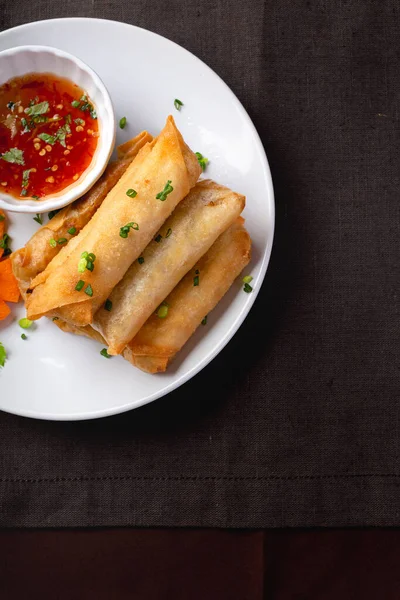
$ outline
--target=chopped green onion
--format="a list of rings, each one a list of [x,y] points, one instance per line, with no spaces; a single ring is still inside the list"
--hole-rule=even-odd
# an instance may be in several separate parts
[[[53,322],[60,319],[59,318],[59,317],[56,316],[52,318],[52,320]]]
[[[168,180],[163,190],[156,195],[156,199],[158,199],[162,201],[164,201],[168,198],[167,197],[173,190],[174,189],[171,184],[171,180]]]
[[[18,323],[21,328],[26,329],[30,328],[32,326],[33,322],[27,318],[21,318]]]
[[[253,288],[247,283],[245,283],[243,288],[244,292],[248,293],[252,292]]]
[[[88,296],[92,297],[93,295],[93,290],[90,284],[89,284],[84,291]]]
[[[75,118],[77,119],[74,119],[75,124],[82,126],[86,125],[84,120],[80,118]]]
[[[111,358],[111,357],[110,353],[109,355],[106,348],[103,348],[100,352],[101,355],[106,358]]]
[[[5,216],[1,214],[0,215],[0,222],[5,220]]]
[[[127,121],[126,117],[122,117],[119,122],[119,127],[122,129],[124,129],[126,125]]]
[[[40,197],[36,195],[32,195],[31,198],[35,200],[40,200]]]
[[[94,267],[94,263],[92,261],[88,260],[86,265],[86,269],[90,271],[93,271]]]
[[[27,334],[22,333],[21,335],[21,339],[26,340],[28,339],[26,335]]]
[[[207,320],[208,316],[206,315],[201,322],[201,323],[204,327],[207,323]]]
[[[199,163],[199,164],[201,167],[203,172],[205,171],[206,167],[209,162],[209,159],[203,156],[201,153],[197,152],[195,154]]]
[[[90,112],[91,118],[95,120],[96,118],[97,120],[97,113],[94,108],[90,105],[89,104],[90,108]]]
[[[72,107],[77,108],[80,106],[80,102],[77,100],[75,100],[71,102]]]
[[[137,193],[135,190],[130,188],[130,189],[127,190],[126,195],[132,198],[136,197]]]
[[[138,260],[139,264],[143,264],[144,262],[144,256],[143,258],[142,256],[138,258]]]
[[[94,262],[96,259],[96,257],[94,253],[89,253],[87,257],[90,261]]]
[[[172,234],[172,230],[170,227],[167,232],[165,237],[167,238]]]
[[[253,277],[249,275],[247,276],[245,276],[242,281],[243,281],[244,284],[250,284],[253,279]]]
[[[120,234],[119,232],[120,237],[125,238],[127,238],[130,229],[137,230],[139,230],[139,226],[137,223],[133,222],[132,222],[120,228]]]
[[[196,275],[193,280],[193,286],[198,286],[199,284],[199,277],[200,276]]]
[[[182,106],[183,106],[183,102],[178,99],[175,99],[174,101],[174,105],[176,109],[176,110],[180,111]]]
[[[161,234],[159,234],[155,237],[157,238],[154,238],[154,241],[158,243],[160,242],[162,238]]]
[[[83,280],[79,280],[76,285],[75,288],[76,291],[81,291],[85,283]]]
[[[86,95],[82,95],[80,99],[80,101],[85,102],[89,101],[88,100],[88,97]]]
[[[86,251],[85,251],[81,254],[81,258],[83,258],[87,259],[89,255],[90,254]]]
[[[50,239],[49,243],[51,247],[55,248],[57,245],[57,243],[55,239],[53,238],[51,239]]]
[[[27,190],[23,188],[20,193],[21,196],[26,196],[27,194]]]
[[[57,240],[57,243],[61,245],[62,244],[67,243],[68,240],[65,238],[61,238]]]
[[[77,228],[73,227],[69,229],[68,230],[68,234],[73,235],[76,233],[76,229]]]
[[[50,220],[54,218],[54,217],[61,209],[55,209],[57,210],[50,211],[48,214],[49,221]]]
[[[80,273],[84,273],[87,266],[87,262],[88,262],[86,258],[81,258],[78,263],[78,272]]]
[[[42,225],[43,223],[41,215],[37,213],[35,217],[32,219],[35,221],[39,224]]]
[[[5,349],[2,343],[0,341],[0,367],[4,367],[6,359],[7,359],[7,354]]]
[[[163,303],[164,304],[161,304],[156,313],[159,318],[166,318],[166,317],[168,314],[169,308],[167,304]]]
[[[104,306],[105,310],[108,310],[106,311],[110,312],[112,308],[112,301],[108,299],[107,299]]]

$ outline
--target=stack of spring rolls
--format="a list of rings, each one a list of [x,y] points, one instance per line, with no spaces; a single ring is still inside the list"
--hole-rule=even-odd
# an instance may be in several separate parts
[[[26,304],[28,318],[34,320],[44,316],[50,317],[61,330],[96,339],[106,345],[110,355],[119,354],[143,371],[154,373],[165,371],[170,361],[191,336],[204,318],[217,304],[250,260],[251,241],[240,216],[245,204],[245,197],[209,180],[198,181],[201,170],[196,156],[185,143],[171,116],[158,137],[153,139],[146,131],[119,147],[117,160],[109,165],[101,178],[86,195],[64,209],[33,235],[24,248],[17,250],[11,257],[14,272]],[[66,238],[69,243],[53,245],[52,241]]]

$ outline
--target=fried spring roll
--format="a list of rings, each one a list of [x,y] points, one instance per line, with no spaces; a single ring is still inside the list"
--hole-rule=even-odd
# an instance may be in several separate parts
[[[218,303],[229,289],[236,278],[250,261],[251,253],[251,240],[249,234],[240,222],[236,222],[225,232],[218,239],[209,250],[198,262],[195,267],[200,272],[201,282],[199,286],[193,286],[193,279],[191,271],[185,276],[166,299],[168,306],[168,313],[166,318],[161,319],[156,315],[152,315],[124,351],[124,357],[137,367],[147,372],[153,373],[165,371],[168,363],[188,340],[206,316]]]
[[[108,193],[112,189],[143,146],[152,141],[152,137],[148,132],[144,131],[137,136],[118,147],[118,159],[108,165],[104,173],[91,189],[82,197],[60,211],[47,223],[38,229],[24,247],[14,252],[11,256],[12,267],[22,295],[26,298],[26,292],[34,278],[46,268],[63,247],[58,244],[53,248],[49,243],[51,239],[59,240],[61,238],[72,239],[71,235],[75,236],[88,222],[101,204]],[[68,233],[72,229],[76,231],[72,234]]]
[[[140,261],[135,261],[120,282],[110,294],[109,299],[112,303],[112,311],[107,311],[103,306],[96,314],[92,326],[99,331],[108,343],[108,352],[113,355],[121,353],[128,343],[136,334],[150,316],[183,277],[208,250],[215,241],[239,216],[245,206],[245,197],[209,180],[199,182],[164,224],[156,237],[144,250]],[[192,285],[201,284],[203,274],[192,272]]]
[[[33,320],[47,314],[55,314],[76,325],[83,326],[91,323],[94,314],[108,297],[110,293],[174,209],[196,183],[201,171],[195,154],[188,148],[170,115],[163,130],[156,140],[144,147],[103,202],[93,217],[71,244],[63,249],[57,257],[60,263],[55,270],[48,268],[31,282],[32,293],[27,297],[27,316]],[[94,269],[78,273],[78,266],[83,252],[93,253],[95,257]],[[82,287],[75,288],[79,281],[83,282]]]
[[[123,351],[124,358],[143,371],[150,373],[164,372],[169,362],[188,340],[204,318],[218,303],[229,289],[236,278],[249,262],[251,253],[251,238],[239,220],[217,239],[210,249],[200,260],[196,266],[202,275],[201,285],[194,287],[191,273],[186,275],[166,299],[169,306],[167,317],[162,319],[155,315],[151,316],[135,337]],[[105,339],[90,326],[80,328],[72,326],[60,319],[55,322],[61,330],[92,338],[105,345]]]

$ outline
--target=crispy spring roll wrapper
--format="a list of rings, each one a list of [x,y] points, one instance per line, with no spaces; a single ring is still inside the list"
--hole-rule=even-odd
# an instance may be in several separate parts
[[[143,371],[150,373],[164,372],[169,362],[188,340],[204,318],[215,307],[250,260],[251,252],[251,240],[240,219],[225,231],[196,265],[201,274],[201,285],[194,287],[192,273],[186,275],[166,299],[169,309],[167,317],[162,319],[155,315],[151,316],[135,337],[123,351],[124,358]],[[69,325],[61,320],[54,321],[61,330],[92,338],[105,345],[105,339],[90,326],[80,328]]]
[[[74,227],[77,233],[87,224],[100,205],[144,145],[152,141],[152,137],[148,132],[144,131],[137,136],[117,148],[118,159],[109,164],[104,173],[89,191],[82,197],[60,211],[47,223],[38,229],[24,247],[14,252],[11,256],[12,267],[22,295],[26,298],[26,292],[34,278],[45,269],[54,258],[62,250],[62,245],[57,244],[54,249],[49,243],[50,239],[71,238],[67,231]]]
[[[32,293],[27,298],[27,316],[34,320],[46,314],[55,314],[76,325],[83,326],[91,323],[94,314],[107,298],[112,290],[150,241],[180,201],[187,195],[198,179],[201,169],[195,154],[188,148],[170,115],[159,137],[150,144],[145,145],[108,195],[90,221],[74,239],[74,244],[70,244],[61,251],[57,257],[60,263],[55,269],[48,268],[31,282]],[[78,263],[84,250],[96,255],[95,270],[79,274]],[[139,230],[130,230],[127,238],[120,237],[120,228],[132,222],[139,224]],[[163,201],[155,197],[163,190],[170,179],[173,189]],[[74,289],[80,278],[86,283],[81,292]],[[126,194],[129,189],[135,190],[138,194],[133,199]],[[84,292],[89,284],[93,292],[91,297]]]
[[[206,254],[199,260],[195,267],[200,273],[200,286],[193,286],[192,271],[185,276],[165,300],[169,307],[167,317],[162,319],[153,314],[126,348],[123,356],[137,367],[147,372],[153,373],[165,371],[168,363],[190,338],[206,315],[210,313],[229,289],[234,281],[249,262],[251,257],[251,238],[239,220],[221,235]]]
[[[209,249],[215,241],[239,216],[245,206],[245,197],[210,180],[199,181],[160,229],[161,238],[156,237],[145,249],[142,254],[143,262],[135,261],[128,270],[124,277],[110,294],[109,299],[112,303],[112,311],[106,311],[103,305],[96,314],[92,326],[101,333],[108,343],[108,352],[113,355],[121,353],[128,343],[137,333],[151,315],[182,278]],[[196,272],[192,271],[192,284]],[[202,278],[201,272],[197,277]]]

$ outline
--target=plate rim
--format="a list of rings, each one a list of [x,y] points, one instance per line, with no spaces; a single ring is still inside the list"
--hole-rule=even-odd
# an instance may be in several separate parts
[[[41,19],[6,29],[0,32],[0,39],[5,35],[15,31],[34,28],[42,23],[51,23],[58,24],[67,22],[92,22],[111,23],[128,28],[139,30],[149,36],[157,36],[187,53],[213,76],[217,78],[230,96],[239,112],[252,132],[256,145],[256,149],[262,160],[263,172],[270,201],[271,235],[267,241],[255,287],[247,302],[237,314],[232,324],[208,354],[189,370],[179,377],[159,390],[139,400],[108,409],[101,409],[94,413],[56,414],[49,412],[39,414],[29,410],[1,410],[8,413],[38,420],[61,421],[66,422],[91,420],[109,417],[133,410],[162,398],[188,382],[199,373],[222,351],[242,325],[253,306],[265,279],[271,256],[275,232],[275,197],[272,176],[267,156],[262,141],[254,124],[247,111],[234,92],[222,78],[200,58],[179,44],[168,38],[150,30],[128,23],[116,20],[87,17],[60,17],[62,18]]]

